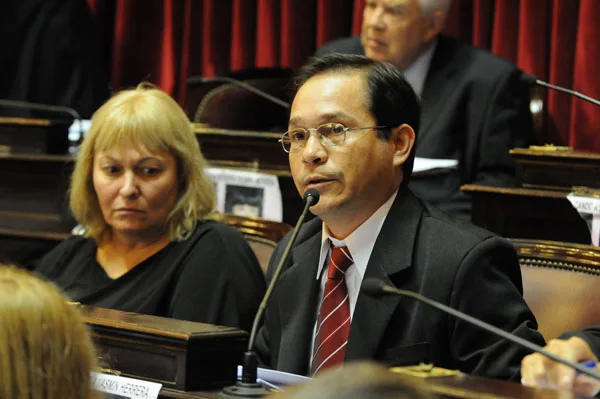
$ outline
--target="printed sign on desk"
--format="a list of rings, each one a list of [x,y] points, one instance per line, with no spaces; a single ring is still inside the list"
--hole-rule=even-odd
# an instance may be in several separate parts
[[[92,386],[98,391],[116,395],[120,397],[135,399],[157,399],[162,386],[162,384],[124,377],[107,374],[92,372],[91,377]]]
[[[579,213],[586,222],[590,231],[592,244],[595,246],[599,246],[600,236],[600,198],[598,198],[570,193],[567,198],[573,206]]]
[[[257,217],[282,222],[282,199],[278,180],[276,176],[262,173],[220,168],[208,168],[204,170],[215,183],[217,194],[217,210],[221,212],[241,216]]]

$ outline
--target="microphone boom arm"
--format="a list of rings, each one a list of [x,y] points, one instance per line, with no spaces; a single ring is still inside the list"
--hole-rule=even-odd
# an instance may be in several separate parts
[[[536,78],[535,82],[537,85],[553,89],[562,92],[567,93],[579,98],[587,101],[600,107],[600,101],[597,100],[581,93],[573,90],[554,85],[543,81]]]
[[[19,101],[16,100],[0,99],[0,106],[6,106],[18,108],[30,109],[34,109],[43,111],[67,113],[75,119],[73,120],[80,120],[82,119],[78,112],[74,109],[69,107],[44,104],[38,103]]]
[[[278,105],[284,108],[288,109],[290,108],[289,104],[284,101],[265,92],[249,84],[239,80],[227,77],[221,76],[210,78],[196,77],[192,77],[187,79],[187,84],[190,86],[212,81],[217,82],[226,82],[243,88]]]
[[[265,310],[268,301],[275,286],[275,284],[269,284],[266,292],[260,305],[254,320],[248,345],[248,351],[251,351],[253,346],[260,321]],[[276,282],[283,269],[283,262],[287,259],[289,251],[290,251],[294,243],[299,230],[299,228],[294,229],[281,257],[280,261],[275,270],[271,279],[272,282]],[[315,196],[309,195],[306,200],[305,206],[297,223],[297,227],[302,225],[306,216],[308,208],[315,202]]]
[[[600,381],[600,373],[590,368],[568,360],[547,351],[542,347],[492,325],[469,315],[442,304],[416,293],[410,291],[397,289],[382,282],[379,285],[381,292],[386,293],[410,297],[453,316],[485,330],[496,334],[507,340],[530,350],[541,354],[553,360],[566,365],[580,372]]]

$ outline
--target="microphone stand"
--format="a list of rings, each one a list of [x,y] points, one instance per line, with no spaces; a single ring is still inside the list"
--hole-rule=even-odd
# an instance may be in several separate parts
[[[559,86],[554,85],[539,79],[536,76],[527,74],[522,74],[522,80],[529,84],[533,84],[541,86],[572,95],[578,98],[582,99],[591,103],[597,106],[600,106],[600,101],[576,91]]]
[[[314,189],[308,189],[304,195],[305,205],[277,266],[264,296],[260,304],[253,322],[247,350],[244,354],[242,369],[242,376],[241,381],[237,381],[235,385],[224,387],[217,397],[221,399],[250,398],[259,398],[268,395],[269,391],[261,384],[257,382],[257,375],[258,361],[257,356],[253,349],[259,325],[267,305],[267,303],[271,296],[277,281],[290,252],[300,228],[303,223],[309,208],[314,205],[319,201],[319,192]]]
[[[361,290],[366,294],[372,296],[381,296],[387,294],[399,295],[406,297],[410,297],[416,300],[453,316],[468,323],[505,339],[520,346],[543,355],[551,359],[568,366],[599,381],[600,381],[600,373],[588,367],[570,361],[547,351],[542,347],[506,331],[438,302],[411,291],[405,290],[401,290],[386,284],[383,281],[376,278],[366,278],[363,283]]]
[[[211,78],[195,77],[191,77],[187,79],[187,86],[193,86],[209,82],[224,82],[232,84],[243,88],[280,106],[286,109],[290,109],[290,105],[284,101],[267,93],[266,92],[255,87],[242,81],[228,77],[215,77]]]
[[[69,107],[63,106],[59,106],[51,105],[29,102],[12,100],[4,99],[0,99],[0,106],[4,106],[18,108],[32,109],[44,111],[66,113],[73,117],[74,120],[80,120],[82,119],[78,112],[74,109]]]

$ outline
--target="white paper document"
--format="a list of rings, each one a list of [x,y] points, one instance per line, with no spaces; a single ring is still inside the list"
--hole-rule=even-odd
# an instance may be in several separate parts
[[[257,373],[257,378],[259,382],[263,381],[267,387],[282,390],[285,386],[298,384],[301,383],[306,382],[311,380],[311,378],[304,376],[280,371],[263,368],[259,367]],[[242,366],[238,366],[237,375],[238,373],[238,379],[240,379],[242,374]]]
[[[458,160],[452,159],[437,159],[427,158],[415,157],[413,172],[422,172],[430,170],[439,169],[452,169],[458,167]]]
[[[590,231],[592,244],[599,247],[600,241],[600,198],[596,198],[587,196],[583,196],[572,193],[570,193],[567,198],[587,224]]]

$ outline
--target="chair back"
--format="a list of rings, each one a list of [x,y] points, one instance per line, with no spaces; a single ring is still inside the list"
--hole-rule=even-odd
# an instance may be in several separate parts
[[[558,337],[561,333],[600,324],[600,249],[589,245],[550,241],[522,239],[512,239],[517,252],[523,279],[524,298],[536,317],[540,331],[547,340]]]
[[[212,127],[236,130],[269,131],[285,132],[290,112],[285,108],[232,83],[227,83],[214,88],[205,95],[197,106],[193,116],[193,122],[204,124]],[[244,81],[248,84],[286,102],[287,98],[286,92],[289,79],[285,78],[266,78]]]
[[[293,228],[285,223],[271,221],[259,218],[238,216],[229,214],[222,214],[222,222],[238,229],[244,235],[255,254],[262,268],[264,273],[266,273],[271,255],[276,245],[286,233]]]
[[[238,130],[269,131],[284,132],[287,126],[289,110],[235,84],[209,80],[200,84],[188,85],[188,90],[185,110],[193,122],[204,124],[216,128]],[[285,68],[254,68],[226,73],[223,77],[236,79],[288,103],[293,73],[293,69]]]

